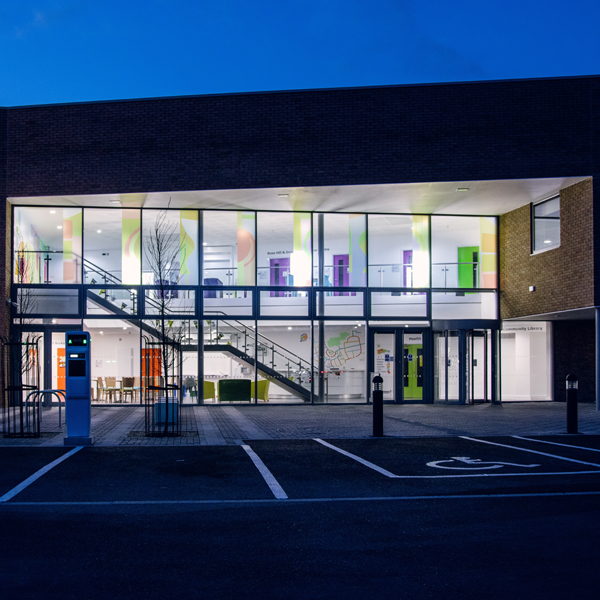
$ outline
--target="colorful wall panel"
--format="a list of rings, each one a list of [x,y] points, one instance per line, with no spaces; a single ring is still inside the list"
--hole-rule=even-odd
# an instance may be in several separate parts
[[[492,217],[480,217],[480,272],[481,270],[480,285],[484,288],[497,288],[497,225],[496,218]]]
[[[196,210],[180,210],[180,276],[179,283],[183,285],[196,285],[198,281],[198,213]]]
[[[252,211],[237,211],[237,285],[255,285],[256,277],[256,243],[255,239],[256,223],[256,214]]]
[[[139,285],[141,282],[141,217],[139,209],[122,209],[122,283],[126,284]]]
[[[349,286],[367,286],[367,246],[366,215],[350,215],[349,217],[349,246],[350,250],[349,257]]]
[[[81,283],[81,277],[83,249],[82,228],[82,208],[63,208],[63,283]]]

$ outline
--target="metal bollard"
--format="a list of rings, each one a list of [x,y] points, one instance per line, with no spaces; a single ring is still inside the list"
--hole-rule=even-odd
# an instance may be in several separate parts
[[[383,379],[380,375],[376,375],[373,379],[373,437],[384,437],[383,428]]]
[[[567,434],[578,434],[578,408],[577,404],[578,386],[578,380],[576,375],[570,374],[566,378],[566,391],[567,425]]]

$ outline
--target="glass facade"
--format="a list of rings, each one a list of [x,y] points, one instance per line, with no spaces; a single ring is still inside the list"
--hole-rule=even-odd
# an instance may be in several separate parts
[[[143,336],[155,336],[165,325],[172,336],[176,330],[181,346],[183,401],[268,403],[365,402],[369,397],[369,374],[381,361],[369,344],[394,339],[395,368],[386,399],[393,401],[429,401],[438,398],[452,399],[459,393],[452,367],[441,372],[434,364],[434,357],[449,357],[459,351],[454,336],[433,339],[432,321],[497,320],[497,220],[492,217],[474,217],[375,214],[115,208],[14,207],[13,280],[14,317],[36,325],[70,323],[91,332],[93,339],[93,373],[96,401],[125,403],[140,400],[140,385],[123,385],[141,377],[144,363],[158,358],[144,355]],[[226,380],[248,379],[251,385],[244,398],[232,399]],[[474,369],[472,395],[479,396],[482,376]],[[471,353],[481,353],[483,341],[476,335],[469,346]],[[375,339],[368,337],[374,322],[382,328]],[[53,333],[52,346],[60,347],[60,334]]]

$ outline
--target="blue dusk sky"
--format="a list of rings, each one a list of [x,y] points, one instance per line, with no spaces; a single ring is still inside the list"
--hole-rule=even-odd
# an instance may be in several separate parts
[[[0,0],[0,106],[7,106],[218,93],[565,76],[600,74],[600,0],[127,0]]]

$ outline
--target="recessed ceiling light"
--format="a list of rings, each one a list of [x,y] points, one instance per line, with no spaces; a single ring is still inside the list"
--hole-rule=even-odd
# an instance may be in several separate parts
[[[114,204],[122,202],[119,200],[110,200],[109,202]]]
[[[60,224],[58,227],[57,225],[57,229],[61,230],[63,228]]]
[[[99,234],[103,232],[99,229],[98,231],[97,229],[97,233]]]
[[[292,330],[292,327],[289,327],[286,329],[291,330]]]
[[[277,195],[279,196],[277,197],[284,198],[288,198],[289,196],[289,194],[287,193],[281,193]]]
[[[56,210],[52,210],[51,209],[50,214],[55,214],[56,212]]]
[[[103,331],[98,332],[101,334],[99,335],[103,335]]]
[[[457,187],[456,192],[466,192],[470,190],[470,188],[458,188]]]

